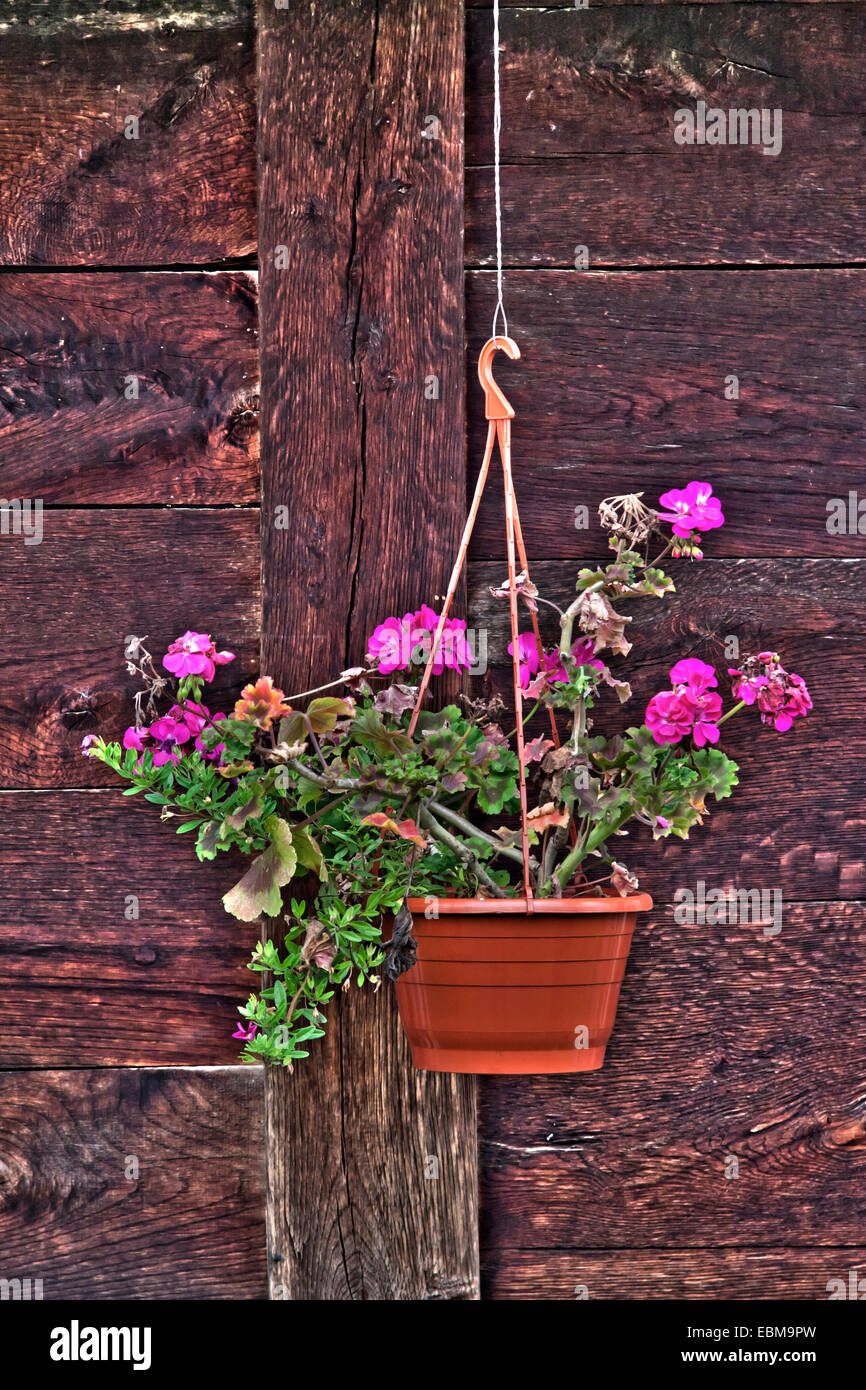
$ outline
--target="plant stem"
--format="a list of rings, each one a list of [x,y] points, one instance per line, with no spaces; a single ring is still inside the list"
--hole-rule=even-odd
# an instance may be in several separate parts
[[[741,700],[736,704],[716,721],[719,726],[746,705],[746,700]]]
[[[465,834],[481,840],[491,846],[501,855],[522,865],[523,861],[522,853],[516,849],[502,843],[488,833],[476,827],[457,812],[452,810],[435,800],[430,800],[427,804],[435,812],[436,816],[446,820]]]
[[[443,844],[459,857],[466,864],[471,864],[478,878],[496,897],[503,898],[507,895],[490,877],[472,853],[454,836],[441,825],[430,812],[427,806],[422,806],[420,810],[421,823]]]

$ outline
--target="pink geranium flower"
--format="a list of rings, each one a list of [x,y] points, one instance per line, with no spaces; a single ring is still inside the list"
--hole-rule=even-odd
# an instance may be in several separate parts
[[[716,672],[712,666],[696,658],[687,658],[679,661],[669,670],[669,675],[672,685],[686,684],[693,689],[702,691],[712,687],[716,687],[718,683]]]
[[[163,660],[163,666],[179,679],[190,676],[202,676],[208,683],[214,679],[216,665],[227,663],[234,659],[234,653],[227,651],[217,652],[213,641],[209,635],[188,630],[178,639],[171,643]]]
[[[670,670],[669,675],[674,689],[657,693],[649,702],[645,716],[645,722],[657,744],[674,745],[690,734],[699,748],[719,740],[718,720],[722,712],[722,698],[710,688],[717,685],[717,677],[713,667],[697,659],[689,658],[676,663]]]
[[[671,523],[674,535],[683,538],[689,537],[693,531],[705,531],[723,525],[724,519],[719,500],[712,495],[712,485],[693,480],[685,489],[671,489],[660,496],[660,507],[667,509],[659,512],[660,519]]]
[[[427,605],[422,605],[417,611],[404,614],[403,618],[389,617],[376,627],[367,644],[367,659],[375,665],[380,674],[387,675],[399,670],[405,670],[414,664],[422,664],[428,659],[440,615]],[[456,670],[470,669],[473,663],[472,655],[466,638],[466,620],[448,618],[445,623],[437,649],[432,669],[435,674],[441,674],[446,668]]]
[[[246,1041],[251,1041],[256,1035],[258,1031],[258,1025],[253,1021],[245,1028],[242,1019],[238,1024],[236,1031],[232,1035],[232,1037]]]

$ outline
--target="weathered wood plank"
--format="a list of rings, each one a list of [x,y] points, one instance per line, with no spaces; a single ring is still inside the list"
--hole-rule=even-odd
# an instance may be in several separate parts
[[[275,12],[264,0],[260,9],[260,260],[262,269],[264,644],[265,664],[294,691],[361,658],[373,621],[441,593],[456,545],[465,498],[462,355],[462,156],[463,6],[450,0],[364,0]],[[350,998],[332,1007],[328,1037],[298,1073],[267,1078],[271,1289],[276,1298],[383,1299],[470,1299],[478,1296],[474,1085],[471,1079],[412,1073],[390,992]],[[288,507],[288,530],[273,526],[278,506]],[[297,1134],[304,1134],[303,1162],[298,1162]]]
[[[261,1072],[255,1068],[227,1067],[218,1069],[92,1070],[0,1074],[0,1244],[3,1250],[4,1277],[42,1279],[44,1299],[257,1299],[265,1297],[264,1193]]]
[[[172,823],[162,824],[155,808],[136,799],[122,799],[119,786],[105,790],[0,794],[0,1025],[3,1067],[33,1067],[233,1063],[240,1045],[233,1038],[238,1006],[252,987],[253,977],[245,968],[258,933],[228,918],[219,899],[244,870],[241,864],[220,859],[209,866],[198,863],[189,837],[175,837]]]
[[[866,936],[866,911],[862,904],[803,904],[787,906],[781,934],[765,939],[755,924],[677,926],[667,912],[652,911],[635,935],[615,1029],[603,1070],[570,1087],[555,1078],[486,1079],[482,1087],[482,1202],[489,1245],[549,1248],[856,1245],[866,1216],[866,1115],[864,1091],[866,1064],[861,1001],[851,984],[860,969]]]
[[[860,175],[866,46],[866,15],[861,5],[834,4],[823,9],[781,4],[713,5],[519,9],[502,13],[504,252],[508,265],[574,265],[577,247],[585,247],[593,266],[728,262],[801,263],[861,261],[866,204]],[[467,263],[492,265],[495,253],[492,181],[491,162],[492,63],[490,11],[468,19],[467,204]],[[759,147],[726,146],[682,147],[674,142],[675,112],[700,101],[711,107],[781,111],[781,149],[768,158]]]
[[[866,196],[859,170],[862,150],[859,120],[839,118],[816,150],[790,141],[777,159],[760,157],[760,151],[720,147],[710,151],[665,151],[568,155],[508,165],[501,173],[505,260],[509,266],[574,267],[580,247],[592,267],[619,266],[741,264],[808,264],[861,261],[866,219]],[[488,166],[467,170],[466,262],[471,268],[495,265],[493,173]]]
[[[859,365],[866,350],[866,273],[860,270],[774,271],[512,272],[505,278],[509,326],[523,353],[520,363],[500,365],[499,378],[517,412],[514,434],[515,480],[530,558],[597,554],[596,531],[575,529],[575,505],[585,504],[593,515],[600,499],[613,493],[644,490],[651,505],[662,491],[696,477],[708,479],[724,502],[726,525],[712,537],[714,555],[763,557],[789,554],[858,557],[863,554],[863,535],[827,533],[827,503],[862,485],[863,437]],[[495,299],[494,277],[484,271],[468,275],[469,360],[486,337]],[[473,543],[476,557],[502,555],[501,503],[493,489],[481,509]],[[480,392],[469,392],[472,472],[477,471],[484,432]],[[739,399],[726,399],[726,377],[738,378]]]
[[[716,1250],[616,1251],[582,1250],[542,1251],[496,1248],[483,1255],[482,1283],[484,1299],[534,1301],[588,1299],[771,1301],[825,1301],[836,1286],[830,1282],[841,1278],[847,1289],[851,1269],[862,1279],[866,1273],[866,1248],[861,1245],[840,1249],[788,1249]]]
[[[90,273],[33,275],[25,272],[0,276],[0,462],[5,496],[38,497],[45,503],[104,505],[122,503],[245,503],[257,498],[258,388],[256,281],[250,273]]]
[[[596,718],[599,731],[616,732],[641,721],[649,697],[666,686],[669,667],[684,654],[701,656],[722,671],[720,687],[727,700],[725,642],[737,637],[742,655],[769,648],[781,651],[788,666],[806,678],[816,707],[785,736],[761,725],[752,711],[744,711],[724,727],[722,745],[740,764],[740,783],[730,800],[709,803],[710,823],[684,843],[675,837],[656,842],[642,832],[622,842],[622,858],[639,873],[641,885],[664,902],[676,887],[692,884],[701,877],[714,887],[778,887],[786,902],[799,898],[854,899],[866,891],[862,809],[862,682],[852,676],[852,664],[866,661],[866,635],[862,616],[865,563],[809,560],[745,561],[730,565],[707,559],[699,563],[672,562],[668,567],[679,591],[659,603],[637,602],[622,607],[633,616],[630,633],[635,661],[614,662],[632,680],[633,698],[621,706],[615,696],[602,699]],[[510,684],[507,620],[500,600],[491,599],[488,586],[501,581],[504,566],[478,562],[470,567],[469,610],[471,624],[487,631],[491,683],[507,697]],[[533,566],[533,576],[542,593],[561,603],[571,597],[576,566],[548,563]],[[829,757],[833,767],[832,791],[822,791]],[[552,643],[556,634],[545,614],[541,627]]]
[[[0,783],[5,788],[83,786],[115,782],[111,772],[79,754],[82,736],[95,732],[118,738],[131,717],[130,695],[136,684],[126,673],[122,656],[125,635],[149,636],[149,648],[157,657],[187,627],[208,631],[238,654],[235,663],[219,668],[214,688],[226,700],[258,669],[260,566],[257,510],[45,510],[41,544],[28,545],[22,535],[0,537],[0,586],[5,604],[0,649],[0,724],[4,749]]]
[[[179,6],[166,0],[142,0],[134,6],[67,0],[47,6],[37,0],[7,9],[0,31],[0,265],[106,265],[202,263],[249,255],[255,251],[255,128],[252,2],[247,0]]]
[[[575,0],[512,0],[509,4],[504,1],[501,7],[503,13],[510,9],[575,9]],[[601,8],[614,7],[634,2],[631,0],[589,0],[589,8]],[[492,10],[493,0],[465,0],[467,10]],[[682,5],[692,0],[643,0],[644,5]],[[823,4],[850,3],[850,0],[800,0],[805,4]],[[767,5],[786,3],[790,8],[790,0],[760,0]],[[700,0],[704,4],[728,4],[731,0]]]
[[[687,151],[673,143],[673,114],[678,108],[704,100],[710,105],[783,109],[783,125],[791,144],[818,147],[840,117],[843,133],[850,130],[850,119],[862,117],[864,90],[863,56],[866,49],[866,16],[858,3],[806,8],[800,4],[748,4],[616,6],[586,9],[545,7],[540,14],[521,8],[503,12],[501,27],[502,160],[508,162],[586,152],[668,152],[682,160]],[[492,34],[489,14],[467,17],[467,148],[469,164],[492,164]],[[764,163],[776,164],[782,155],[765,159],[757,149],[742,152]],[[713,154],[713,147],[693,148],[691,154]]]

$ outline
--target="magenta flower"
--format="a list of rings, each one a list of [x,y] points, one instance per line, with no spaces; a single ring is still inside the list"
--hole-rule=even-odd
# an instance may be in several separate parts
[[[659,512],[660,519],[671,523],[674,535],[683,538],[689,537],[693,531],[705,531],[723,525],[724,519],[719,500],[712,496],[711,484],[693,481],[684,489],[671,489],[660,496],[660,506],[667,510]]]
[[[212,747],[208,747],[199,734],[195,739],[195,748],[207,761],[221,762],[225,749],[225,743],[217,743]],[[227,717],[224,712],[218,712],[212,716],[210,721],[212,725]]]
[[[234,653],[227,651],[217,652],[210,635],[187,630],[179,639],[171,643],[163,660],[163,666],[179,679],[190,676],[203,676],[208,683],[214,679],[216,665],[225,664],[234,659]]]
[[[764,651],[754,658],[744,659],[741,668],[729,669],[733,694],[747,705],[757,704],[762,722],[772,726],[778,731],[788,731],[797,717],[804,717],[814,706],[803,678],[784,669],[776,652]]]
[[[238,1024],[236,1031],[231,1036],[245,1041],[251,1041],[255,1036],[258,1031],[258,1025],[254,1022],[250,1022],[248,1027],[245,1029],[242,1019]]]
[[[701,691],[717,686],[718,682],[715,670],[712,666],[696,658],[687,658],[679,661],[669,670],[669,677],[673,686],[684,684]]]
[[[439,621],[439,615],[426,604],[413,613],[405,613],[403,618],[389,617],[376,627],[367,644],[367,659],[375,665],[380,674],[387,675],[427,660],[432,646],[432,638]],[[445,623],[432,667],[435,674],[441,674],[446,668],[455,670],[470,669],[473,663],[466,636],[466,620],[448,618]]]
[[[746,676],[741,670],[728,668],[728,674],[731,678],[731,685],[733,694],[738,700],[742,700],[748,707],[756,702],[760,689],[769,684],[767,677],[760,675]]]
[[[537,643],[533,633],[523,633],[518,635],[517,641],[518,649],[519,676],[521,688],[526,689],[532,677],[536,675],[540,668],[540,663]],[[507,652],[513,656],[513,641],[508,644]]]
[[[153,754],[153,766],[158,767],[170,762],[175,766],[179,761],[179,747],[189,741],[192,736],[190,729],[185,722],[166,715],[153,722],[147,732],[154,745]]]
[[[531,632],[518,635],[519,676],[521,688],[525,690],[529,689],[532,679],[541,669],[535,636]],[[558,647],[542,653],[544,674],[549,684],[565,683],[568,678]],[[590,665],[601,671],[604,667],[601,661],[593,657],[593,642],[591,638],[585,637],[577,640],[572,647],[572,655],[577,665]],[[508,644],[508,653],[513,654],[513,642]]]
[[[144,751],[145,743],[149,736],[149,732],[147,727],[136,728],[135,726],[130,726],[125,730],[122,741],[124,749],[133,749],[138,752]]]
[[[697,659],[682,659],[670,669],[669,675],[674,689],[657,693],[649,702],[645,716],[645,722],[657,744],[674,745],[690,734],[699,748],[719,740],[718,720],[722,712],[722,698],[710,688],[718,684],[714,667]]]

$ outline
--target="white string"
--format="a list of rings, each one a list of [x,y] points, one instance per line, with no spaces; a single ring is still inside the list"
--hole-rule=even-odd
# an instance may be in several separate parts
[[[499,0],[494,0],[493,9],[493,55],[494,77],[494,177],[497,263],[497,302],[493,318],[492,337],[497,337],[497,324],[500,312],[503,320],[504,335],[508,337],[508,327],[503,298],[502,235],[500,176],[500,143],[501,121],[499,60]]]

